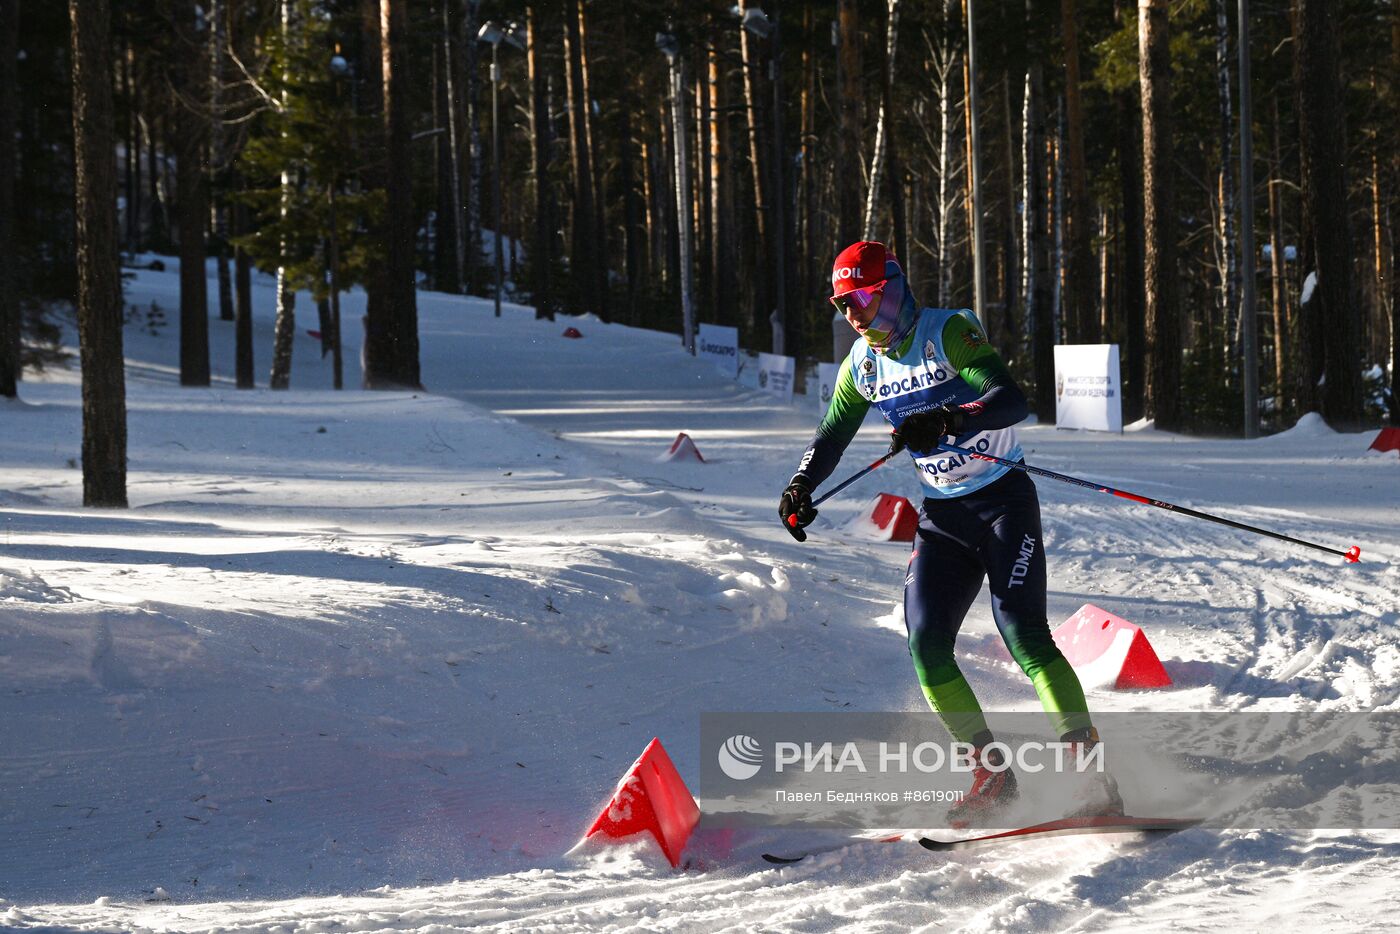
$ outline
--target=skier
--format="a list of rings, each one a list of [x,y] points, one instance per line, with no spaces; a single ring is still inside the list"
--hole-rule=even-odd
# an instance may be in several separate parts
[[[1016,777],[997,749],[986,748],[994,739],[976,698],[954,659],[954,638],[987,575],[995,622],[1010,653],[1031,680],[1058,737],[1086,751],[1099,741],[1077,676],[1052,639],[1046,616],[1046,569],[1038,497],[1032,480],[1025,472],[938,449],[939,442],[950,435],[958,445],[1018,462],[1023,456],[1012,426],[1028,415],[1028,402],[971,311],[919,307],[897,261],[880,242],[860,241],[840,252],[832,269],[833,302],[864,341],[857,341],[843,362],[830,406],[780,501],[779,516],[796,541],[806,541],[805,527],[816,518],[811,492],[832,473],[873,403],[893,427],[891,451],[908,450],[919,473],[924,497],[905,584],[904,607],[910,652],[923,693],[954,739],[974,746],[973,784],[965,799],[948,812],[955,826],[994,815],[1017,797]],[[1075,814],[1123,814],[1115,782],[1105,773],[1089,772]]]

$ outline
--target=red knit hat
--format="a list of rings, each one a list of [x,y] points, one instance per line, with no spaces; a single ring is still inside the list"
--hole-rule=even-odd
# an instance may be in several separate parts
[[[883,286],[888,277],[886,261],[891,260],[897,262],[882,243],[873,241],[858,241],[845,248],[835,259],[832,270],[832,299],[854,289],[875,288]]]

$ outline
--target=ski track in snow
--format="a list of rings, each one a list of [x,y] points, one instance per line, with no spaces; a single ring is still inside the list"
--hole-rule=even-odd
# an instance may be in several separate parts
[[[133,931],[904,930],[1180,930],[1379,927],[1397,910],[1400,832],[1188,830],[1163,839],[1074,837],[936,855],[909,844],[858,844],[780,868],[758,862],[759,840],[703,867],[674,873],[643,845],[563,859],[631,759],[657,734],[687,778],[698,774],[697,713],[709,710],[921,710],[898,607],[907,546],[859,541],[840,529],[878,489],[917,496],[912,471],[888,467],[825,507],[806,546],[793,543],[774,521],[774,503],[818,417],[801,396],[790,407],[683,355],[674,337],[579,318],[584,341],[558,340],[564,326],[509,305],[498,322],[481,301],[420,293],[424,380],[436,394],[332,392],[315,343],[299,334],[292,393],[234,392],[221,365],[232,358],[230,326],[211,319],[216,385],[204,391],[174,385],[175,331],[128,330],[132,509],[114,513],[80,508],[78,381],[71,371],[25,381],[22,402],[0,405],[0,683],[0,928]],[[1178,684],[1171,692],[1090,692],[1098,710],[1393,711],[1400,702],[1400,541],[1394,458],[1362,457],[1365,442],[1309,422],[1260,442],[1195,440],[1145,430],[1114,438],[1032,427],[1022,435],[1029,461],[1340,548],[1361,544],[1363,564],[1351,567],[1296,547],[1041,480],[1053,622],[1091,601],[1143,625]],[[996,637],[984,592],[959,638],[964,670],[990,709],[1037,710],[1033,694]],[[167,273],[140,272],[127,288],[130,304],[176,306],[177,263]],[[884,449],[884,432],[871,420],[833,481]],[[657,457],[681,429],[693,436],[708,463],[662,463]],[[268,347],[272,280],[258,276],[256,335]],[[1316,794],[1279,782],[1279,807],[1314,807]],[[1299,748],[1336,754],[1322,737],[1297,736]],[[364,307],[357,292],[344,302],[349,321]],[[346,385],[358,383],[348,345]]]

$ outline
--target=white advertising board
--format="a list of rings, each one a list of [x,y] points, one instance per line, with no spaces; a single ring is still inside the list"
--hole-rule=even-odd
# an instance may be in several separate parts
[[[701,323],[698,330],[697,355],[711,362],[722,372],[732,377],[737,377],[739,369],[739,341],[737,328]]]
[[[759,353],[758,358],[758,381],[760,389],[779,396],[788,401],[792,400],[795,369],[795,358],[788,356]]]
[[[1122,396],[1120,376],[1119,347],[1115,344],[1055,345],[1054,352],[1056,406],[1057,427],[1122,432]]]
[[[830,363],[818,363],[818,381],[819,385],[818,402],[818,411],[824,415],[828,409],[834,393],[839,374],[840,364]]]

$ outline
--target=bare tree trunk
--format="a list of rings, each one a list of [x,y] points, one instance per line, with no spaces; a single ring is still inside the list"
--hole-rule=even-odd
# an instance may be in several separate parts
[[[1171,58],[1169,45],[1168,0],[1139,0],[1139,40],[1140,82],[1142,96],[1145,254],[1144,270],[1146,321],[1148,336],[1147,407],[1159,430],[1177,430],[1183,422],[1180,401],[1181,347],[1179,313],[1176,294],[1176,234],[1173,214],[1170,109]]]
[[[1066,286],[1061,301],[1069,343],[1098,342],[1096,319],[1093,313],[1093,296],[1095,281],[1092,243],[1093,213],[1088,194],[1083,141],[1083,118],[1080,100],[1078,42],[1074,0],[1061,0],[1061,21],[1065,61],[1065,120],[1064,143],[1067,164],[1068,198],[1065,206],[1064,225],[1069,244]]]
[[[842,246],[857,239],[861,231],[861,210],[858,136],[861,131],[862,84],[861,79],[861,22],[856,0],[838,0],[839,46],[838,53],[839,95],[836,172],[837,200],[837,241]]]
[[[208,69],[205,57],[206,45],[198,36],[194,10],[177,4],[171,8],[175,13],[176,31],[183,59],[180,64],[184,101],[177,105],[175,146],[177,158],[177,195],[180,273],[180,383],[189,386],[206,386],[210,384],[206,258],[206,230],[209,203],[207,151],[208,119],[194,109],[204,101]]]
[[[1340,54],[1335,33],[1334,12],[1320,0],[1299,0],[1300,130],[1303,158],[1303,192],[1313,219],[1318,285],[1314,301],[1320,301],[1320,312],[1327,324],[1323,332],[1325,379],[1322,395],[1322,414],[1335,429],[1357,428],[1364,416],[1359,352],[1360,316],[1351,278],[1352,247],[1346,201],[1346,134],[1343,86],[1340,74]]]
[[[532,265],[534,279],[532,291],[537,318],[555,319],[552,280],[554,215],[550,168],[553,144],[547,106],[547,82],[543,59],[537,5],[531,4],[526,7],[527,37],[527,64],[531,89],[531,139],[535,189],[535,217]]]
[[[126,455],[127,441],[122,327],[122,305],[117,242],[115,145],[109,57],[109,9],[107,0],[70,0],[78,289],[78,320],[82,378],[83,422],[82,455],[84,506],[126,508]]]
[[[289,389],[295,331],[295,291],[288,280],[285,261],[287,246],[284,236],[279,247],[279,263],[276,274],[277,309],[274,326],[274,341],[269,386],[273,390]],[[292,181],[290,167],[284,165],[280,173],[280,218],[285,223],[291,199]],[[291,42],[291,0],[280,0],[280,27],[283,43]],[[284,89],[281,99],[282,108],[287,106],[287,95]]]
[[[882,76],[882,95],[877,120],[874,150],[872,155],[864,217],[862,227],[864,240],[875,240],[879,198],[885,167],[888,140],[893,120],[892,91],[895,69],[899,15],[898,0],[887,0],[886,43],[886,61]]]
[[[20,322],[21,314],[17,292],[15,264],[15,199],[17,100],[19,89],[16,73],[19,0],[0,0],[0,396],[16,398],[21,374],[20,346],[21,336]]]

